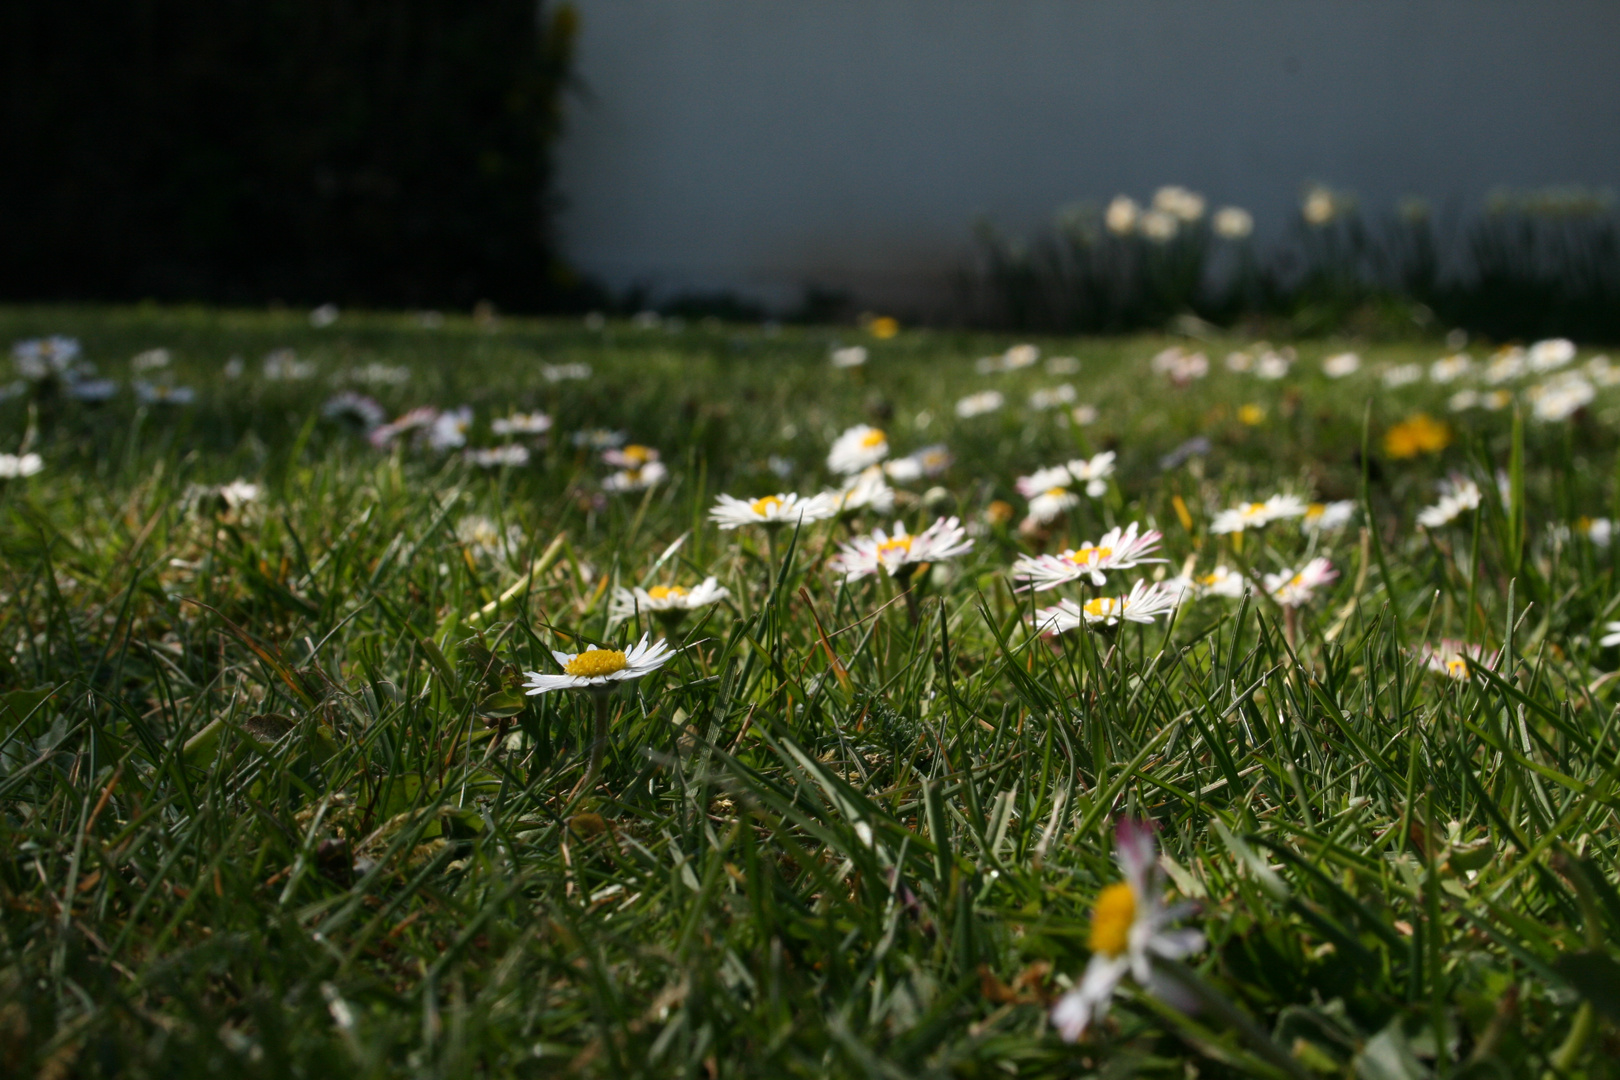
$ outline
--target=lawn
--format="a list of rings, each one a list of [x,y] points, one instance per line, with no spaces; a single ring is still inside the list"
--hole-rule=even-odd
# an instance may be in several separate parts
[[[164,309],[0,309],[0,341],[76,338],[81,353],[21,350],[1,389],[0,557],[0,1073],[37,1077],[742,1076],[1564,1077],[1617,1075],[1620,925],[1616,650],[1601,643],[1620,599],[1609,521],[1619,517],[1620,390],[1594,350],[1449,348],[1438,340],[1256,342],[1233,339],[1008,339],[907,330],[380,316]],[[785,523],[720,529],[710,514],[721,494]],[[862,481],[847,498],[811,498],[839,485],[828,454]]]

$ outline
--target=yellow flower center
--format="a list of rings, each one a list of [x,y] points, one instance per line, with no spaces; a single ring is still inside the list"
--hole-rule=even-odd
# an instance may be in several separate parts
[[[648,447],[637,444],[632,444],[625,447],[622,452],[624,458],[637,464],[644,464],[652,459],[653,451]]]
[[[878,552],[881,557],[897,551],[909,554],[912,545],[913,537],[908,535],[889,539],[878,546]]]
[[[1446,659],[1446,667],[1448,676],[1455,679],[1465,679],[1468,674],[1468,663],[1462,656],[1458,655]]]
[[[628,665],[623,651],[594,649],[578,655],[564,666],[564,671],[567,675],[582,678],[595,678],[609,675],[622,670]]]
[[[660,600],[683,597],[689,594],[687,590],[678,586],[665,586],[659,585],[647,590],[650,598],[654,600]]]
[[[764,517],[779,509],[784,505],[784,501],[778,496],[773,495],[754,500],[750,503],[750,507],[755,514]]]
[[[1202,584],[1208,586],[1212,586],[1216,584],[1220,581],[1222,576],[1215,573],[1211,573],[1204,576],[1199,579]]]
[[[1319,503],[1312,503],[1308,507],[1304,516],[1308,520],[1313,520],[1321,517],[1324,515],[1326,508],[1325,504]]]
[[[1099,895],[1094,909],[1089,944],[1091,951],[1110,957],[1116,957],[1126,952],[1129,942],[1129,933],[1136,916],[1136,899],[1130,884],[1119,882],[1105,888]]]
[[[886,442],[886,434],[882,431],[874,428],[861,438],[861,447],[868,449],[874,448]]]
[[[1056,486],[1047,490],[1045,494],[1050,497],[1056,497],[1060,498],[1068,494],[1067,489]]]
[[[1244,504],[1241,508],[1241,512],[1244,517],[1254,517],[1262,515],[1265,510],[1265,504],[1258,502]]]
[[[1097,547],[1089,545],[1085,545],[1073,552],[1069,560],[1077,565],[1089,565],[1102,562],[1111,557],[1114,550],[1110,547]]]
[[[1083,609],[1087,615],[1097,618],[1105,618],[1115,613],[1120,605],[1120,601],[1113,598],[1094,598],[1086,603]]]

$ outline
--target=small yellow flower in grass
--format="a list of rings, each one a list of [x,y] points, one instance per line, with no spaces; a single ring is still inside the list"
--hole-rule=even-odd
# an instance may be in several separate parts
[[[1155,986],[1154,958],[1178,960],[1204,948],[1204,936],[1195,929],[1169,929],[1170,925],[1194,911],[1191,903],[1167,907],[1162,900],[1163,887],[1151,825],[1122,818],[1116,832],[1115,853],[1126,880],[1106,886],[1099,894],[1093,910],[1088,944],[1093,954],[1079,985],[1061,997],[1052,1008],[1050,1017],[1062,1040],[1076,1043],[1093,1023],[1101,1021],[1107,1014],[1113,995],[1127,973],[1149,991]]]
[[[1248,403],[1241,406],[1238,411],[1238,420],[1246,426],[1258,426],[1264,422],[1266,414],[1264,408],[1257,404]]]
[[[1384,448],[1387,455],[1396,459],[1408,459],[1423,454],[1434,454],[1443,451],[1452,441],[1452,432],[1450,426],[1421,412],[1413,415],[1389,428],[1384,435]]]
[[[889,316],[880,316],[872,319],[868,325],[869,332],[876,338],[883,340],[892,339],[899,333],[900,327],[898,320]]]

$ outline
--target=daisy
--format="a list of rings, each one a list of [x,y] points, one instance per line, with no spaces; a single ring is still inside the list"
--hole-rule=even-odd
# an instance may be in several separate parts
[[[570,439],[574,446],[594,450],[602,450],[621,446],[628,440],[625,432],[599,428],[589,429],[574,432]]]
[[[37,474],[43,469],[43,461],[39,454],[29,452],[18,455],[7,453],[0,453],[0,480],[24,478]]]
[[[106,402],[117,393],[119,384],[115,380],[91,378],[70,378],[67,387],[67,393],[75,400],[88,403]]]
[[[1302,499],[1294,495],[1278,494],[1270,497],[1264,502],[1248,502],[1218,513],[1211,524],[1211,532],[1217,534],[1240,533],[1250,528],[1259,528],[1277,520],[1305,516],[1308,508]]]
[[[841,545],[841,551],[828,561],[829,568],[851,581],[885,571],[890,577],[906,579],[922,564],[941,561],[967,552],[974,545],[972,540],[964,539],[965,531],[957,517],[939,519],[918,535],[909,535],[902,523],[897,522],[892,536],[879,529],[869,536],[858,537],[850,543]]]
[[[136,354],[130,361],[131,369],[135,372],[140,373],[169,366],[172,356],[167,348],[154,348]]]
[[[1454,476],[1440,482],[1441,498],[1437,504],[1421,511],[1417,517],[1418,524],[1426,528],[1439,528],[1455,520],[1465,512],[1477,508],[1481,500],[1481,493],[1477,484],[1471,479]]]
[[[277,349],[266,355],[262,368],[265,379],[273,381],[300,381],[312,378],[317,372],[317,366],[312,362],[300,361],[292,349]]]
[[[1272,380],[1278,380],[1286,377],[1290,370],[1292,363],[1288,356],[1276,352],[1268,351],[1257,360],[1255,367],[1255,375],[1261,379]]]
[[[528,447],[521,445],[507,445],[493,448],[470,448],[464,451],[463,458],[471,464],[484,468],[521,467],[529,463],[531,454]]]
[[[532,696],[560,689],[585,689],[600,693],[611,689],[616,683],[638,679],[659,670],[674,654],[663,639],[648,645],[648,635],[644,634],[637,644],[625,650],[600,649],[591,644],[584,653],[569,653],[553,650],[552,655],[562,670],[562,674],[548,674],[534,671],[526,672],[525,692]]]
[[[1156,191],[1152,201],[1153,208],[1170,215],[1183,222],[1190,223],[1198,221],[1205,213],[1206,201],[1204,196],[1179,185],[1166,185]]]
[[[609,623],[616,623],[640,614],[650,614],[668,622],[678,623],[688,613],[699,608],[711,605],[729,596],[729,590],[719,585],[715,577],[709,576],[700,584],[689,589],[679,586],[654,586],[649,589],[640,587],[628,589],[621,587],[615,589],[609,610]]]
[[[1472,360],[1467,354],[1459,353],[1435,361],[1430,367],[1429,376],[1433,383],[1447,383],[1468,374],[1472,367]]]
[[[1104,223],[1109,232],[1117,236],[1127,236],[1135,232],[1140,216],[1140,210],[1134,200],[1124,195],[1118,195],[1107,206],[1104,216]]]
[[[1576,355],[1576,345],[1567,339],[1558,338],[1538,341],[1531,345],[1526,353],[1526,361],[1530,371],[1541,372],[1551,371],[1564,366],[1573,361]]]
[[[239,478],[219,487],[219,494],[229,509],[235,510],[260,499],[262,492],[260,485]]]
[[[869,510],[883,514],[891,513],[895,500],[895,491],[886,483],[884,469],[874,466],[847,480],[841,490],[825,492],[823,496],[835,501],[840,514],[851,513],[860,510]]]
[[[1071,384],[1065,383],[1055,387],[1038,389],[1032,392],[1029,398],[1029,404],[1032,409],[1043,411],[1074,403],[1077,399],[1077,393]]]
[[[1175,216],[1159,209],[1150,209],[1142,215],[1138,223],[1141,234],[1147,239],[1156,243],[1166,243],[1175,238],[1180,228],[1180,222]]]
[[[1230,371],[1236,373],[1245,373],[1253,369],[1254,359],[1249,353],[1242,351],[1233,351],[1224,359],[1224,366]]]
[[[430,427],[438,419],[438,410],[430,406],[422,406],[408,411],[389,423],[381,425],[372,430],[368,437],[373,446],[380,449],[386,448],[402,435]]]
[[[1605,648],[1620,644],[1620,622],[1607,622],[1605,626],[1606,635],[1599,640],[1599,646]]]
[[[503,436],[520,435],[538,435],[548,433],[553,426],[553,418],[544,412],[536,411],[528,413],[514,413],[506,417],[492,420],[491,428],[494,434]]]
[[[1383,371],[1382,380],[1387,389],[1396,389],[1419,381],[1423,375],[1422,365],[1410,364],[1392,366]]]
[[[924,477],[933,478],[944,474],[954,462],[954,458],[945,444],[940,443],[923,448],[905,457],[886,462],[883,467],[889,477],[899,483],[913,482]]]
[[[503,532],[494,520],[485,515],[470,515],[459,519],[455,531],[457,541],[476,556],[503,561],[519,550],[525,542],[525,535],[520,526],[511,523]]]
[[[1246,210],[1232,205],[1218,209],[1212,217],[1212,228],[1217,236],[1226,240],[1242,240],[1251,235],[1254,227],[1253,216]]]
[[[13,346],[13,365],[20,376],[31,381],[38,381],[49,377],[67,375],[81,352],[79,340],[59,335],[20,341]]]
[[[1338,379],[1348,376],[1359,370],[1361,363],[1359,356],[1353,352],[1347,352],[1334,355],[1327,358],[1322,362],[1322,372],[1330,378]]]
[[[1067,466],[1061,465],[1038,469],[1030,475],[1019,477],[1015,482],[1015,486],[1019,493],[1026,498],[1032,498],[1041,493],[1055,487],[1066,487],[1074,480]]]
[[[1013,579],[1030,582],[1028,588],[1034,591],[1045,591],[1086,577],[1094,586],[1102,587],[1106,572],[1129,569],[1145,563],[1159,563],[1167,560],[1149,557],[1158,547],[1163,534],[1151,529],[1139,535],[1137,522],[1126,527],[1109,530],[1096,544],[1085,544],[1057,555],[1023,556],[1016,561],[1013,570]]]
[[[1335,531],[1347,525],[1353,517],[1356,505],[1353,501],[1345,500],[1328,503],[1312,503],[1307,507],[1301,525],[1306,532],[1324,532]]]
[[[1267,592],[1284,608],[1297,608],[1311,601],[1316,589],[1326,585],[1338,577],[1338,573],[1326,558],[1319,557],[1311,560],[1297,572],[1286,569],[1280,573],[1264,575],[1264,584]]]
[[[559,364],[541,364],[540,373],[547,382],[554,383],[569,380],[582,380],[589,379],[593,373],[590,365],[583,363]]]
[[[1032,344],[1018,344],[1008,348],[1002,357],[1002,370],[1007,371],[1018,370],[1032,366],[1037,362],[1040,356],[1040,351],[1038,347]]]
[[[1076,483],[1086,484],[1086,494],[1093,498],[1099,498],[1107,492],[1107,478],[1113,475],[1116,455],[1114,451],[1106,451],[1096,455],[1089,459],[1077,459],[1069,461],[1067,468]]]
[[[1419,655],[1429,671],[1456,680],[1466,680],[1470,674],[1470,662],[1477,666],[1494,670],[1499,654],[1494,652],[1488,654],[1484,646],[1443,638],[1438,647],[1426,643]]]
[[[1047,359],[1045,369],[1048,374],[1060,376],[1077,374],[1081,369],[1081,362],[1077,357],[1069,356],[1055,356]]]
[[[352,391],[341,391],[328,399],[322,406],[322,417],[330,421],[352,424],[368,434],[386,424],[386,413],[380,403],[368,396]]]
[[[1080,404],[1070,411],[1070,415],[1074,423],[1080,426],[1087,426],[1096,422],[1100,415],[1100,411],[1092,404]]]
[[[722,530],[734,529],[742,525],[755,524],[771,527],[820,521],[834,516],[838,509],[836,502],[825,494],[804,498],[792,493],[781,493],[751,500],[738,499],[724,494],[720,495],[710,513],[710,520],[716,522]]]
[[[1204,936],[1193,929],[1168,930],[1169,926],[1192,912],[1192,905],[1165,906],[1155,840],[1151,825],[1122,818],[1116,829],[1115,854],[1126,880],[1108,886],[1099,893],[1093,910],[1089,944],[1092,955],[1080,984],[1057,1000],[1049,1015],[1061,1038],[1070,1043],[1079,1041],[1089,1026],[1105,1018],[1113,995],[1127,972],[1145,989],[1154,985],[1152,958],[1181,959],[1204,948]]]
[[[659,461],[661,455],[657,449],[639,444],[630,444],[620,448],[609,448],[603,452],[602,458],[605,463],[622,469],[631,470],[641,469],[651,463]]]
[[[1595,384],[1601,387],[1610,387],[1620,384],[1620,366],[1613,365],[1607,355],[1600,355],[1591,358],[1584,366],[1587,375]]]
[[[638,468],[628,468],[615,472],[604,479],[602,485],[605,490],[619,493],[645,490],[663,481],[668,475],[668,470],[661,462],[653,460]]]
[[[1067,599],[1061,600],[1057,606],[1037,610],[1034,617],[1035,630],[1043,634],[1060,634],[1075,629],[1083,623],[1113,626],[1123,621],[1150,624],[1159,616],[1174,610],[1179,602],[1181,589],[1164,589],[1160,584],[1138,580],[1126,596],[1092,598],[1083,604]]]
[[[1068,511],[1079,504],[1080,498],[1062,486],[1055,486],[1030,497],[1026,525],[1041,526],[1049,524]]]
[[[372,386],[403,386],[411,380],[411,369],[403,365],[391,365],[374,361],[361,367],[350,370],[346,377],[352,381]]]
[[[967,419],[993,412],[1001,408],[1005,403],[1004,395],[994,390],[989,390],[967,396],[956,402],[955,411],[959,418]]]
[[[863,346],[858,345],[842,348],[835,348],[831,351],[830,358],[831,363],[835,368],[844,369],[859,367],[865,365],[868,359],[868,350]]]
[[[1509,347],[1498,351],[1493,357],[1486,369],[1484,377],[1487,382],[1494,385],[1514,380],[1522,376],[1527,369],[1527,356],[1524,349],[1517,347]]]
[[[1463,389],[1451,395],[1448,401],[1448,408],[1454,412],[1460,412],[1480,406],[1481,401],[1479,393],[1472,389]]]
[[[1209,595],[1230,598],[1239,598],[1253,586],[1241,573],[1224,565],[1217,565],[1209,574],[1197,576],[1194,580],[1194,584],[1201,595]]]
[[[142,380],[135,380],[132,384],[138,401],[145,405],[189,405],[195,402],[196,395],[195,390],[190,387],[153,383]]]
[[[827,459],[828,466],[833,472],[846,475],[858,473],[870,466],[880,463],[890,453],[886,434],[881,430],[862,423],[846,430],[833,444]]]
[[[1565,372],[1542,384],[1530,388],[1526,395],[1532,403],[1532,414],[1539,420],[1550,422],[1564,421],[1596,398],[1596,388],[1578,372]]]
[[[463,447],[466,442],[466,435],[473,421],[473,412],[469,406],[462,406],[452,410],[448,410],[437,415],[427,429],[427,442],[433,450],[442,451]]]
[[[1582,518],[1577,523],[1577,530],[1588,538],[1596,547],[1609,547],[1614,531],[1612,522],[1606,518]]]

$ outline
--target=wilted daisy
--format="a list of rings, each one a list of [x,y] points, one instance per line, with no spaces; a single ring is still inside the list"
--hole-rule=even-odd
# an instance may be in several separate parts
[[[1359,355],[1353,352],[1346,352],[1333,355],[1322,361],[1322,372],[1330,378],[1342,378],[1352,374],[1359,370],[1361,363]]]
[[[1595,399],[1596,391],[1592,384],[1578,372],[1565,372],[1539,385],[1531,387],[1525,394],[1532,404],[1532,413],[1536,419],[1547,422],[1557,422],[1566,420]]]
[[[592,644],[583,653],[569,653],[553,650],[552,654],[562,671],[561,675],[526,671],[525,692],[531,696],[561,689],[580,689],[602,692],[612,689],[616,684],[641,678],[659,669],[675,654],[663,639],[648,645],[648,635],[644,634],[637,644],[625,650],[600,649]]]
[[[1151,241],[1158,243],[1166,243],[1174,239],[1180,229],[1180,221],[1174,215],[1158,209],[1150,209],[1141,215],[1138,224],[1138,228],[1142,236]]]
[[[1105,227],[1116,236],[1127,236],[1135,231],[1140,215],[1140,209],[1134,200],[1124,195],[1118,195],[1110,202],[1105,211],[1104,218]]]
[[[470,448],[464,451],[464,459],[471,464],[483,468],[522,467],[529,463],[531,454],[528,447],[517,444],[487,448]]]
[[[526,413],[514,413],[506,417],[498,418],[492,421],[491,428],[494,434],[502,436],[523,435],[542,435],[550,431],[553,426],[552,416],[540,411]]]
[[[838,512],[837,503],[825,494],[804,498],[792,493],[781,493],[751,500],[740,499],[721,494],[710,513],[710,520],[716,522],[722,530],[734,529],[740,526],[752,524],[774,527],[819,521],[832,517]]]
[[[525,538],[523,530],[516,524],[509,524],[503,531],[492,518],[482,515],[468,515],[457,522],[455,532],[458,542],[476,556],[502,561],[509,559],[523,546]]]
[[[64,377],[69,373],[80,354],[81,348],[78,339],[57,335],[20,341],[13,345],[13,364],[18,374],[27,380],[38,381],[50,377]]]
[[[1126,878],[1100,891],[1094,907],[1088,944],[1092,955],[1080,984],[1062,996],[1052,1007],[1050,1017],[1062,1040],[1077,1043],[1089,1026],[1104,1019],[1118,985],[1128,973],[1145,989],[1156,985],[1153,967],[1154,957],[1179,960],[1204,948],[1204,936],[1197,930],[1168,928],[1196,910],[1190,903],[1166,908],[1163,902],[1164,887],[1151,825],[1121,818],[1116,829],[1115,856]]]
[[[1339,575],[1327,558],[1318,557],[1311,560],[1297,571],[1285,569],[1279,573],[1264,575],[1265,590],[1284,608],[1296,608],[1310,602],[1316,590],[1336,579]]]
[[[585,380],[590,378],[593,370],[589,364],[581,363],[570,363],[568,364],[541,364],[540,372],[547,382],[553,383],[572,380]]]
[[[1032,392],[1029,398],[1030,407],[1037,410],[1046,410],[1071,404],[1078,398],[1075,389],[1071,384],[1066,383],[1055,387],[1038,389]]]
[[[1165,535],[1154,528],[1138,535],[1135,521],[1126,526],[1110,529],[1094,544],[1084,544],[1056,555],[1021,555],[1013,565],[1013,580],[1030,582],[1028,588],[1041,592],[1085,578],[1100,588],[1105,579],[1103,575],[1113,570],[1127,570],[1145,563],[1160,563],[1166,560],[1149,558],[1158,548]]]
[[[1257,359],[1254,370],[1255,375],[1261,379],[1272,380],[1278,380],[1286,377],[1290,370],[1292,363],[1290,357],[1282,353],[1268,350]]]
[[[1097,597],[1081,603],[1066,598],[1054,606],[1037,610],[1033,621],[1036,632],[1043,634],[1060,634],[1073,630],[1083,624],[1114,626],[1122,622],[1151,623],[1160,616],[1174,610],[1183,590],[1162,588],[1161,584],[1137,581],[1128,595],[1112,597]]]
[[[902,523],[897,522],[893,534],[887,534],[881,529],[842,545],[840,552],[827,562],[830,569],[851,581],[885,571],[891,577],[907,579],[920,564],[938,562],[965,553],[973,547],[973,541],[966,538],[959,519],[954,517],[938,519],[920,534],[909,534]]]
[[[1514,380],[1523,376],[1528,366],[1527,355],[1524,349],[1516,347],[1506,347],[1494,354],[1484,373],[1485,381],[1494,385]]]
[[[886,514],[893,510],[896,492],[886,482],[884,470],[878,466],[872,466],[854,477],[849,478],[841,489],[824,493],[826,497],[835,501],[840,514],[866,510]]]
[[[138,401],[144,405],[189,405],[195,403],[196,395],[194,388],[163,383],[154,383],[143,380],[136,380],[131,383]]]
[[[1420,381],[1423,376],[1423,368],[1419,363],[1392,366],[1385,369],[1382,375],[1382,380],[1386,388],[1395,389]]]
[[[40,454],[29,452],[18,455],[7,453],[0,453],[0,480],[24,478],[37,474],[43,469],[43,461]]]
[[[1442,527],[1457,519],[1465,512],[1478,508],[1482,497],[1479,487],[1473,480],[1455,475],[1440,482],[1441,497],[1438,503],[1421,511],[1417,517],[1418,524],[1429,529]]]
[[[668,624],[677,623],[691,611],[711,605],[729,596],[729,590],[719,585],[715,577],[709,576],[700,584],[689,589],[679,586],[656,585],[650,588],[616,588],[609,609],[610,623],[616,623],[640,614],[653,616]]]
[[[971,418],[996,411],[1004,405],[1006,399],[999,391],[987,390],[961,398],[956,404],[955,409],[957,416],[964,419]]]
[[[466,435],[473,422],[473,412],[470,406],[462,406],[452,410],[447,410],[437,415],[428,428],[427,438],[429,446],[434,450],[443,451],[462,447],[466,442]]]
[[[831,363],[835,368],[846,369],[863,366],[868,361],[868,350],[863,346],[856,345],[842,348],[835,348],[831,351],[830,358]]]
[[[1093,498],[1099,498],[1107,492],[1107,478],[1114,474],[1116,455],[1114,451],[1104,451],[1088,459],[1074,459],[1067,463],[1067,468],[1076,483],[1085,485],[1086,494]]]
[[[934,444],[918,450],[905,457],[886,462],[883,467],[889,478],[899,483],[909,483],[925,477],[931,478],[943,475],[955,461],[946,444]]]
[[[1233,206],[1219,208],[1212,217],[1212,228],[1216,235],[1225,240],[1241,240],[1250,236],[1254,227],[1253,217],[1247,210]]]
[[[321,411],[323,418],[334,422],[351,424],[367,434],[384,425],[387,418],[386,412],[379,402],[368,396],[352,391],[341,391],[328,399],[323,405]]]
[[[848,429],[836,439],[828,455],[827,464],[832,471],[846,475],[858,473],[870,466],[880,463],[889,453],[889,445],[884,431],[865,424],[858,424]]]
[[[1567,339],[1558,338],[1538,341],[1531,345],[1526,352],[1527,365],[1531,371],[1538,372],[1552,371],[1564,366],[1573,361],[1576,355],[1576,345]]]
[[[1429,376],[1431,381],[1437,383],[1447,383],[1466,375],[1471,371],[1473,364],[1472,359],[1467,354],[1457,353],[1435,361],[1430,365]]]
[[[611,474],[603,480],[602,487],[607,491],[621,493],[645,490],[665,480],[668,475],[667,467],[657,460],[652,460],[639,467],[621,469]]]
[[[1044,526],[1054,521],[1079,503],[1079,497],[1062,486],[1053,486],[1030,497],[1026,525],[1032,527]]]
[[[1437,647],[1426,643],[1419,655],[1429,671],[1456,680],[1466,680],[1470,674],[1470,664],[1487,669],[1494,669],[1499,656],[1498,652],[1488,652],[1484,646],[1443,638]]]
[[[1211,524],[1211,532],[1217,534],[1240,533],[1248,529],[1262,527],[1274,521],[1304,516],[1308,508],[1306,503],[1297,496],[1277,493],[1263,502],[1248,502],[1218,513]]]

